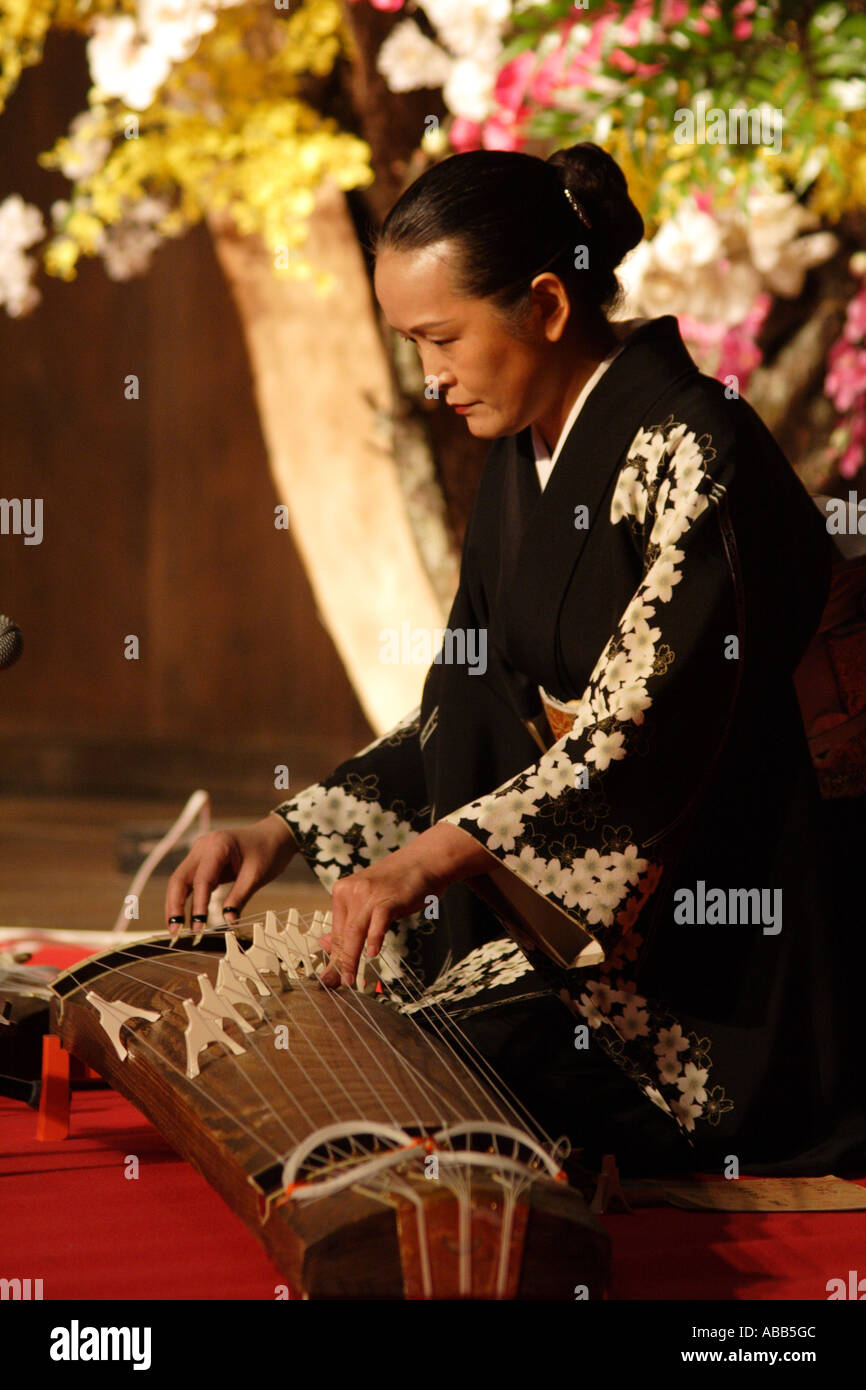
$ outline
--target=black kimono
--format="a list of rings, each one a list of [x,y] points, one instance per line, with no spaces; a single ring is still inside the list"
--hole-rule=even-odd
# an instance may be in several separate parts
[[[815,828],[818,794],[791,676],[823,611],[832,547],[821,516],[755,411],[698,370],[683,345],[674,317],[664,316],[637,329],[590,393],[541,492],[528,428],[491,443],[469,522],[448,632],[486,631],[486,668],[449,660],[445,645],[428,671],[420,707],[325,779],[276,808],[293,830],[305,858],[325,886],[390,852],[441,818],[471,833],[491,856],[491,875],[449,887],[438,906],[395,924],[401,963],[389,987],[416,1014],[432,1001],[443,1003],[540,1117],[591,1151],[632,1143],[635,1167],[649,1168],[650,1151],[708,1170],[823,1173],[866,1152],[866,1125],[851,1003],[827,914]],[[566,733],[537,740],[542,692],[565,709]],[[537,920],[554,952],[519,948],[502,930]]]

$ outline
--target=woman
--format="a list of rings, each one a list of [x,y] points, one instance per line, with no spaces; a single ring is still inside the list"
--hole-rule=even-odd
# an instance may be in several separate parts
[[[811,842],[817,792],[791,676],[818,622],[829,584],[830,543],[819,514],[762,422],[734,390],[698,373],[671,317],[617,324],[607,316],[617,301],[616,267],[644,232],[619,167],[597,145],[580,144],[545,161],[530,155],[479,150],[447,159],[420,176],[392,207],[376,243],[375,294],[390,325],[417,343],[425,374],[490,447],[466,532],[458,592],[419,706],[389,732],[250,828],[200,837],[168,886],[167,915],[180,923],[189,891],[199,920],[217,883],[235,881],[224,910],[236,914],[257,887],[280,873],[297,847],[333,896],[333,964],[325,983],[352,983],[363,948],[375,955],[391,923],[402,960],[394,996],[427,986],[549,1129],[566,1130],[590,1162],[612,1149],[625,1170],[690,1167],[727,1172],[826,1172],[864,1150],[864,1117],[853,1096],[855,1065],[843,1031],[849,1017],[825,919]],[[503,922],[520,935],[526,954],[503,935]]]

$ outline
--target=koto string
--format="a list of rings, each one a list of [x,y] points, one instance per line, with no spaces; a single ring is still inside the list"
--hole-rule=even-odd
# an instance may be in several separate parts
[[[275,1157],[282,1158],[282,1154],[274,1150],[270,1144],[252,1131],[211,1094],[205,1083],[199,1078],[191,1078],[171,1061],[169,1057],[154,1044],[146,1040],[140,1032],[134,1031],[138,1042],[145,1042],[151,1051],[189,1084],[238,1124],[257,1143],[261,1144]],[[297,1147],[301,1140],[263,1095],[253,1080],[240,1065],[237,1057],[227,1049],[222,1055],[228,1058],[240,1074],[256,1092],[266,1114],[271,1118],[286,1132],[293,1146]],[[142,963],[157,962],[161,967],[171,969],[188,978],[197,975],[195,969],[188,970],[179,964],[170,963],[161,958],[149,955],[145,957],[135,954],[134,949],[124,950],[117,948],[110,951],[111,955],[131,956],[133,960]],[[317,1127],[308,1113],[292,1094],[264,1056],[253,1045],[252,1052],[269,1067],[290,1102],[302,1111],[310,1132]],[[105,967],[105,973],[113,970],[151,988],[156,992],[165,994],[176,1003],[180,997],[165,986],[157,985],[120,967]],[[311,1076],[306,1077],[318,1094],[323,1103],[337,1121],[340,1117]],[[329,1156],[332,1161],[341,1156],[329,1143]],[[205,953],[189,952],[190,957],[194,954],[208,958]],[[72,969],[65,973],[75,978],[77,973]],[[244,1034],[244,1038],[253,1038],[253,1034]],[[316,1158],[317,1163],[326,1161]],[[79,988],[85,987],[79,981]]]
[[[369,1090],[368,1078],[344,1042],[335,1031],[315,996],[321,992],[312,988],[303,993],[316,1010],[324,1025],[353,1064],[363,1085]],[[268,1068],[289,1101],[303,1112],[310,1133],[319,1127],[276,1071],[266,1057],[255,1045],[251,1043],[251,1050]],[[290,1136],[296,1147],[299,1141],[282,1119],[273,1110],[251,1077],[244,1071],[238,1058],[228,1050],[226,1054],[256,1092],[266,1111],[270,1111]],[[281,995],[276,992],[265,977],[258,971],[263,984],[276,1000],[291,1025],[302,1034],[312,1051],[317,1051],[300,1021],[293,1016]],[[319,1053],[319,1059],[323,1068],[345,1095],[352,1119],[357,1104],[338,1076]],[[341,1118],[322,1091],[311,1072],[307,1071],[305,1076],[335,1121]],[[162,958],[157,958],[162,967],[174,970],[187,978],[195,977],[198,972],[195,967],[187,969],[179,963],[179,956],[176,963],[170,963]],[[190,958],[200,957],[212,960],[212,956],[192,950],[186,953]],[[139,983],[150,984],[117,966],[118,974],[128,974]],[[402,1127],[397,1117],[389,1109],[388,1117],[396,1127]],[[178,997],[164,987],[152,986],[156,990],[168,994],[173,1000]],[[396,1086],[380,1064],[387,1082],[398,1095]],[[413,1109],[404,1095],[400,1097],[411,1114]],[[342,1157],[328,1144],[331,1158]],[[424,1130],[424,1126],[416,1116],[418,1128]],[[377,1096],[377,1101],[385,1107],[383,1097]],[[352,1147],[360,1152],[357,1142],[352,1141]],[[128,955],[132,952],[117,951],[121,955]],[[244,1035],[249,1041],[255,1035]],[[153,960],[152,956],[143,959]]]
[[[425,1012],[433,1024],[433,1029],[464,1075],[481,1091],[478,1078],[448,1038],[445,1031],[449,1032],[474,1059],[475,1065],[494,1092],[501,1097],[511,1113],[511,1119],[535,1132],[552,1151],[557,1146],[527,1107],[503,1080],[467,1035],[462,1031],[441,1004],[433,1002],[424,1006]],[[424,987],[407,963],[401,961],[404,983],[410,999],[419,1000],[424,992]],[[232,925],[220,925],[208,930],[206,934],[223,933],[261,920],[261,914],[251,914]],[[430,1046],[430,1034],[419,1025],[413,1014],[405,1014],[408,1018]],[[326,958],[331,959],[326,949],[319,944],[318,948]],[[453,1069],[448,1069],[459,1085],[459,1079]],[[338,991],[327,991],[336,997]],[[489,1097],[484,1095],[485,1102],[489,1105]]]
[[[155,958],[150,955],[142,957],[133,950],[116,949],[111,951],[112,956],[125,956],[139,963],[156,962],[163,968],[168,968],[188,979],[198,975],[194,958],[200,956],[206,960],[212,960],[214,957],[197,952],[191,951],[187,953],[191,959],[191,965],[189,969],[180,962],[184,958],[180,956],[173,962],[169,962],[162,958]],[[241,1066],[236,1056],[227,1050],[226,1054],[234,1066],[254,1089],[265,1110],[273,1116],[285,1131],[297,1147],[298,1138],[281,1117],[276,1114],[253,1080]],[[298,1100],[285,1085],[281,1077],[275,1071],[268,1060],[251,1040],[253,1035],[245,1035],[246,1041],[251,1043],[251,1052],[266,1065],[288,1098],[303,1112],[311,1133],[317,1126],[313,1124],[312,1119]],[[316,998],[317,991],[305,991],[305,996],[309,998],[324,1024],[329,1030],[349,1059],[355,1066],[359,1076],[365,1086],[368,1086],[368,1078],[362,1070],[353,1055],[346,1047],[342,1040],[336,1035],[326,1014],[321,1008]],[[166,994],[174,1003],[181,997],[165,986],[160,986],[118,966],[112,967],[119,974],[127,976],[137,983],[146,985],[156,992]],[[266,979],[260,973],[259,977],[283,1010],[292,1025],[310,1042],[299,1020],[294,1018],[286,1006],[282,997],[273,990]],[[307,1074],[307,1079],[314,1088],[325,1106],[336,1120],[340,1118],[311,1075]],[[339,1084],[354,1110],[354,1103],[339,1078],[327,1064],[322,1062],[331,1077]],[[166,1062],[189,1082],[192,1081],[198,1091],[205,1091],[204,1086],[199,1083],[197,1078],[189,1078],[171,1063],[169,1058],[164,1058]],[[335,1152],[332,1145],[327,1144],[332,1159],[344,1156]],[[423,1086],[425,1080],[414,1067],[411,1069]],[[416,1116],[417,1126],[423,1133],[426,1127],[421,1123],[420,1118]],[[364,1039],[353,1025],[353,1030],[360,1038],[362,1043],[370,1050]],[[385,1073],[386,1078],[393,1090],[397,1090],[391,1078]],[[395,1116],[389,1115],[395,1126],[400,1124]],[[391,1049],[404,1066],[403,1061],[391,1044]],[[219,1102],[214,1101],[224,1113],[228,1113]],[[450,1106],[451,1111],[456,1114],[458,1118],[464,1118]],[[72,969],[69,973],[75,980],[76,972]],[[366,1016],[362,1015],[361,1022],[369,1022]],[[149,1044],[152,1050],[160,1054],[153,1044]],[[381,1030],[376,1028],[375,1032],[382,1038]],[[251,1132],[239,1121],[247,1133]],[[384,1072],[383,1064],[379,1063],[380,1069]],[[140,1039],[141,1035],[136,1032],[136,1037]],[[370,1053],[374,1061],[378,1060]],[[407,1104],[405,1095],[402,1099]],[[381,1097],[379,1097],[380,1104],[383,1104]],[[408,1106],[411,1114],[412,1107]],[[390,1041],[384,1038],[385,1043]],[[205,1092],[208,1098],[210,1093]],[[354,1144],[356,1151],[358,1146]]]
[[[408,1072],[418,1088],[432,1101],[435,1093],[440,1093],[437,1104],[452,1112],[459,1119],[469,1118],[460,1113],[441,1093],[435,1083],[430,1082],[415,1066],[402,1056],[375,1021],[358,1005],[354,1012],[360,1023],[393,1053],[398,1065]],[[398,1091],[394,1081],[385,1068],[384,1062],[375,1056],[366,1040],[353,1021],[351,1008],[347,999],[340,999],[335,991],[323,989],[319,992],[331,997],[329,1001],[356,1035],[393,1090]],[[407,1102],[408,1112],[414,1116],[415,1126],[423,1132],[427,1128],[408,1098],[400,1097]],[[365,1082],[369,1082],[369,1077],[365,1074]],[[405,1128],[406,1121],[400,1126]]]
[[[481,1086],[477,1075],[448,1039],[442,1027],[436,1027],[437,1018],[475,1059],[476,1066],[495,1093],[501,1097],[511,1112],[510,1118],[497,1106],[500,1118],[516,1120],[519,1126],[529,1125],[530,1130],[541,1136],[551,1149],[555,1148],[551,1138],[523,1103],[498,1075],[484,1056],[451,1018],[440,1004],[425,1005],[425,1010],[432,1019],[434,1031],[463,1074],[482,1096],[485,1106],[489,1108],[491,1098]],[[414,971],[402,961],[407,992],[417,1001],[424,991]],[[468,1097],[469,1092],[452,1067],[448,1065],[437,1051],[440,1061]],[[432,1045],[430,1033],[419,1025],[413,1015],[405,1014],[428,1044]],[[351,991],[340,991],[344,998],[354,998]],[[329,953],[320,945],[319,949],[330,960]],[[479,1110],[478,1119],[490,1118]],[[254,914],[247,922],[259,920]],[[338,991],[332,992],[336,998]]]
[[[443,1097],[436,1086],[401,1055],[394,1045],[368,1014],[363,1011],[353,992],[326,989],[320,992],[330,1001],[328,1007],[335,1007],[352,1029],[383,1072],[389,1085],[396,1090],[393,1079],[384,1069],[384,1065],[372,1054],[366,1041],[348,1017],[348,1010],[354,1006],[352,1010],[361,1023],[373,1031],[378,1038],[393,1054],[401,1066],[412,1075],[420,1089],[432,1100],[436,1098],[432,1093],[436,1092],[440,1104],[444,1104],[457,1120],[473,1118],[457,1109],[452,1102]],[[434,1045],[428,1033],[421,1029],[414,1019],[410,1021],[456,1084],[470,1100],[476,1112],[474,1117],[482,1120],[487,1117],[478,1104],[477,1100],[473,1100],[465,1084]],[[477,1079],[451,1046],[449,1050],[464,1073],[475,1086],[489,1109],[490,1099],[483,1091]],[[222,933],[248,923],[239,923],[229,926],[218,926],[203,934]],[[326,1026],[333,1032],[329,1020],[318,1006],[314,994],[310,998]],[[331,954],[318,942],[317,947],[329,963]],[[360,1070],[357,1060],[353,1054],[346,1052],[353,1064]],[[425,1129],[416,1113],[415,1117],[418,1128]],[[344,1042],[337,1036],[338,1043],[346,1051]],[[259,921],[259,917],[255,916],[250,920]],[[362,1073],[365,1083],[369,1079]],[[406,1101],[406,1096],[400,1096],[401,1100]],[[410,1105],[410,1114],[415,1112]],[[265,931],[265,941],[269,937]],[[395,1117],[389,1116],[396,1123]]]
[[[502,1081],[479,1051],[443,1011],[442,1015],[453,1032],[478,1059],[484,1071],[488,1073],[491,1089],[504,1099],[511,1112],[509,1117],[481,1085],[479,1079],[436,1024],[436,1015],[433,1010],[442,1007],[433,1005],[431,1009],[434,1025],[433,1029],[445,1049],[453,1058],[462,1075],[458,1075],[433,1042],[429,1032],[421,1027],[412,1015],[403,1015],[414,1027],[467,1098],[476,1111],[475,1119],[483,1120],[489,1117],[491,1099],[501,1120],[516,1120],[519,1126],[525,1125],[527,1121],[540,1134],[545,1134],[526,1108]],[[355,1002],[355,993],[350,990],[328,990],[329,994],[336,1000],[341,1000],[346,1007]],[[480,1107],[477,1100],[473,1098],[462,1078],[467,1078],[481,1096],[485,1108]],[[389,1039],[378,1029],[379,1036],[401,1061],[406,1064]],[[420,989],[411,981],[406,981],[406,987],[410,994],[415,990],[415,998],[420,997]],[[507,1090],[526,1118],[522,1118],[505,1095]],[[429,1094],[430,1084],[425,1078],[420,1078],[422,1087],[426,1086]],[[330,956],[326,949],[319,944],[319,948],[329,961]],[[363,1021],[369,1025],[372,1021],[364,1014]],[[457,1112],[457,1119],[470,1118]],[[545,1139],[553,1146],[548,1136],[544,1135]]]
[[[340,1013],[340,1007],[334,998],[334,992],[311,989],[306,996],[334,1041],[345,1055],[357,1074],[362,1087],[370,1090],[369,1078],[361,1067],[357,1058],[334,1027],[328,1012],[336,1009]],[[354,1032],[382,1072],[388,1087],[406,1107],[408,1114],[414,1115],[416,1126],[423,1131],[425,1127],[409,1099],[396,1084],[394,1078],[386,1071],[382,1062],[377,1059],[356,1027],[352,1026]],[[324,1059],[320,1059],[329,1076],[343,1091],[352,1109],[356,1106],[341,1078]],[[405,1070],[411,1073],[422,1091],[427,1083],[422,1075],[401,1057],[392,1046],[392,1050]],[[376,1099],[387,1111],[388,1117],[396,1127],[403,1127],[382,1095],[377,1095]],[[361,1021],[384,1041],[381,1030],[376,1028],[368,1016],[362,1015]],[[212,931],[223,934],[228,930],[235,930],[239,923],[229,927],[216,927]],[[309,950],[306,963],[310,967],[311,978],[315,979]],[[328,1006],[323,1010],[320,1001],[325,996],[330,996]],[[327,952],[315,941],[315,946],[327,957]],[[287,1015],[291,1020],[291,1015],[283,1003]],[[252,920],[261,921],[261,917],[257,916]],[[264,937],[268,940],[268,934],[265,930]],[[465,1118],[455,1111],[458,1118]]]
[[[444,1029],[449,1030],[467,1052],[474,1055],[475,1065],[493,1091],[500,1095],[511,1113],[511,1120],[517,1120],[519,1126],[528,1127],[553,1151],[556,1146],[543,1127],[524,1103],[499,1075],[488,1060],[448,1013],[443,1004],[432,1002],[424,1006],[425,1014],[431,1016]],[[401,962],[407,991],[417,1003],[425,991],[414,970],[405,962]],[[452,1044],[443,1037],[443,1042],[471,1078],[474,1074]],[[414,1014],[407,1014],[408,1018],[419,1028]],[[441,1031],[437,1025],[437,1034]]]
[[[258,1134],[251,1130],[238,1117],[219,1102],[216,1098],[205,1092],[206,1101],[221,1110],[231,1122],[239,1127],[258,1145],[268,1151],[273,1159],[280,1160],[280,1153]],[[186,1082],[198,1090],[204,1091],[204,1087],[200,1085],[197,1078],[190,1078],[168,1057],[158,1048],[144,1037],[142,1033],[129,1029],[133,1032],[137,1044],[145,1047]],[[75,971],[72,967],[63,974],[75,978]],[[79,983],[78,988],[82,989],[92,981],[88,980],[85,984]]]
[[[367,1078],[354,1056],[348,1049],[345,1043],[334,1030],[330,1020],[322,1010],[316,997],[317,991],[312,988],[303,995],[314,1007],[324,1026],[355,1068],[362,1083],[368,1087]],[[317,1050],[299,1020],[293,1015],[286,1005],[281,993],[277,993],[263,974],[259,973],[259,977],[285,1014],[289,1024],[301,1034],[313,1052]],[[320,1056],[321,1065],[330,1078],[343,1093],[351,1110],[355,1108],[355,1103],[349,1091],[343,1083],[341,1076]],[[311,1073],[307,1072],[304,1077],[313,1086],[326,1108],[336,1121],[342,1118],[321,1090]],[[295,1102],[295,1097],[264,1057],[263,1059],[289,1099]],[[403,1102],[407,1103],[406,1097],[400,1096],[391,1078],[385,1073],[386,1080],[391,1087]],[[388,1117],[395,1126],[400,1126],[397,1118],[389,1109]],[[311,1131],[319,1126],[313,1124],[311,1117],[306,1115]],[[196,973],[179,967],[184,974]],[[376,1097],[384,1107],[385,1103],[381,1096]],[[205,955],[192,951],[188,954]],[[308,964],[311,964],[308,951]],[[233,1059],[237,1065],[237,1057]]]
[[[336,1004],[351,1025],[348,1014],[354,1011],[360,1020],[372,1029],[378,1038],[393,1054],[399,1064],[414,1074],[420,1087],[425,1088],[428,1094],[439,1091],[438,1087],[427,1078],[402,1056],[395,1045],[371,1017],[363,1011],[353,991],[349,990],[345,991],[329,990]],[[420,1030],[427,1047],[470,1100],[477,1113],[474,1117],[457,1109],[450,1100],[445,1099],[444,1103],[458,1121],[484,1117],[476,1101],[473,1101],[461,1078],[454,1073],[446,1058],[441,1057],[431,1038]],[[444,1126],[445,1116],[440,1127]],[[380,1003],[374,1007],[383,1007]]]
[[[475,1054],[478,1070],[483,1073],[490,1088],[501,1096],[510,1116],[497,1107],[501,1119],[525,1125],[528,1120],[531,1127],[548,1139],[541,1127],[522,1102],[499,1076],[489,1062],[449,1015],[443,1005],[433,1002],[424,1005],[425,1015],[430,1017],[437,1035],[441,1036],[443,1044],[454,1056],[469,1077],[475,1080],[475,1075],[445,1034],[445,1029],[449,1031],[467,1051]],[[408,963],[401,962],[404,972],[405,987],[412,998],[417,1002],[425,992],[423,986]],[[417,1021],[413,1013],[405,1015],[426,1037],[426,1032]],[[522,1109],[523,1117],[519,1113]]]
[[[447,1029],[459,1042],[465,1051],[474,1056],[474,1065],[494,1092],[500,1096],[511,1112],[511,1120],[517,1120],[519,1126],[527,1126],[545,1141],[552,1151],[555,1147],[553,1141],[527,1107],[498,1074],[472,1041],[459,1027],[441,1004],[432,1001],[424,1005],[425,1015],[433,1021],[433,1029],[462,1072],[482,1094],[485,1104],[489,1106],[490,1098],[481,1088],[478,1076],[444,1034]],[[410,998],[417,1002],[426,991],[422,983],[407,962],[401,961],[402,979]],[[405,1014],[426,1040],[430,1043],[430,1033],[419,1025],[413,1014]],[[505,1116],[500,1110],[500,1117],[505,1120]],[[451,1075],[458,1079],[452,1069]],[[441,1026],[436,1026],[437,1019]]]
[[[324,991],[312,987],[305,996],[313,1006],[331,1036],[345,1054],[357,1072],[363,1086],[370,1090],[369,1078],[362,1068],[356,1056],[349,1049],[346,1043],[334,1027],[331,1019],[327,1017],[327,1010],[322,1008],[319,1001]],[[357,1029],[352,1025],[353,1029],[384,1076],[386,1083],[407,1108],[407,1113],[414,1115],[417,1128],[423,1130],[425,1128],[408,1097],[400,1091],[393,1079],[385,1069],[384,1064],[377,1059]],[[341,1080],[325,1060],[320,1058],[329,1075],[342,1086]],[[399,1129],[404,1126],[389,1108],[388,1117],[393,1125]],[[362,1021],[375,1032],[377,1032],[369,1017],[362,1016]],[[313,980],[311,953],[307,951],[307,960]],[[343,1088],[351,1107],[355,1104],[347,1091]],[[406,1070],[410,1070],[409,1065],[395,1053]],[[377,1094],[377,1099],[384,1107],[385,1103],[381,1096]],[[268,934],[265,930],[263,938],[268,939]],[[286,1009],[287,1015],[291,1018],[290,1012]]]
[[[422,1028],[415,1017],[409,1013],[401,1015],[412,1025],[429,1046],[466,1096],[476,1112],[474,1118],[481,1120],[490,1118],[489,1111],[492,1104],[501,1120],[505,1121],[509,1118],[501,1108],[494,1097],[485,1090],[479,1079],[467,1065],[444,1034],[435,1016],[431,1020],[432,1025],[429,1030]],[[476,1089],[482,1099],[483,1107],[472,1096],[466,1081]],[[433,1041],[432,1034],[437,1037],[446,1055],[444,1057]],[[446,1058],[450,1054],[459,1069],[459,1074]],[[415,987],[407,982],[406,987],[409,992]],[[516,1115],[512,1113],[511,1120],[516,1119]]]
[[[287,1134],[293,1144],[300,1142],[285,1120],[276,1112],[261,1093],[252,1078],[238,1066],[238,1058],[227,1049],[223,1055],[231,1060],[241,1075],[255,1090],[265,1110]],[[176,995],[166,986],[161,986],[143,978],[123,967],[107,967],[105,973],[111,971],[132,979],[136,983],[148,986],[155,992],[166,995],[174,1002],[178,1002],[183,996]],[[148,1046],[168,1065],[188,1082],[204,1093],[207,1100],[213,1099],[199,1078],[191,1078],[171,1061],[169,1057],[152,1043],[148,1042]],[[142,957],[134,954],[133,950],[112,950],[111,954],[130,956],[139,963],[154,962],[154,956]],[[183,967],[171,965],[159,960],[159,964],[174,970],[187,977],[194,975],[195,971],[187,971]],[[135,1029],[135,1038],[140,1042],[148,1041]],[[75,971],[71,970],[67,973],[75,977]],[[260,1056],[257,1049],[253,1049],[255,1055]],[[286,1095],[293,1100],[290,1094],[286,1089]],[[213,1097],[215,1105],[221,1104]],[[251,1039],[255,1035],[243,1035]],[[87,987],[79,983],[79,988]],[[310,1116],[307,1122],[312,1123]]]
[[[425,1013],[433,1025],[433,1029],[455,1061],[460,1070],[482,1095],[489,1112],[490,1098],[483,1091],[476,1076],[445,1036],[443,1029],[449,1030],[452,1035],[459,1040],[464,1049],[475,1056],[477,1067],[486,1077],[490,1086],[504,1101],[511,1113],[510,1120],[518,1120],[519,1127],[529,1123],[530,1133],[534,1130],[538,1135],[542,1136],[552,1151],[554,1147],[553,1142],[526,1107],[505,1084],[478,1049],[450,1017],[442,1005],[434,1003],[425,1006]],[[356,1005],[354,992],[328,990],[324,992],[333,998],[338,1007],[338,1011],[349,1024],[355,1034],[382,1071],[385,1067],[372,1053],[365,1039],[347,1016],[350,1009],[359,1019],[359,1023],[373,1028],[374,1033],[414,1078],[419,1086],[430,1094],[431,1084],[403,1059],[389,1038],[378,1028],[361,1008],[359,1000]],[[458,1086],[471,1101],[479,1119],[490,1118],[479,1109],[477,1101],[472,1098],[461,1078],[447,1062],[433,1044],[428,1030],[421,1028],[413,1014],[405,1014],[423,1038],[428,1048],[432,1048],[434,1054]],[[306,997],[310,998],[320,1017],[365,1084],[368,1079],[362,1071],[355,1057],[347,1048],[344,1042],[334,1031],[327,1016],[319,1007],[312,993]],[[255,921],[261,921],[261,914],[252,914],[236,923],[220,925],[195,933],[195,945],[205,935],[225,934],[229,931],[234,931]],[[404,985],[410,998],[420,999],[423,989],[415,974],[405,962],[400,962],[404,970]],[[309,1043],[309,1039],[298,1020],[293,1019],[282,998],[272,988],[264,978],[262,982],[279,1004],[289,1019]],[[253,1046],[253,1052],[264,1062],[286,1094],[294,1100],[278,1075],[265,1057]],[[336,1113],[312,1077],[308,1077],[326,1108],[337,1118]],[[332,1068],[325,1064],[327,1072],[350,1100],[348,1093],[341,1083],[340,1077],[334,1073]],[[315,947],[329,960],[329,952],[317,942]],[[176,968],[184,975],[194,974],[192,970],[186,970],[178,963]],[[452,1103],[446,1102],[448,1108],[460,1118],[467,1118],[456,1111]],[[496,1109],[502,1119],[509,1119],[497,1104]],[[267,1108],[269,1108],[252,1080],[248,1078]],[[398,1090],[389,1076],[387,1078],[394,1091]],[[232,1061],[238,1066],[237,1059],[232,1055]],[[524,1119],[519,1116],[518,1110],[523,1112]],[[291,913],[286,913],[287,923]],[[419,1123],[418,1127],[423,1130],[424,1126]],[[312,965],[308,958],[306,965]],[[441,1094],[438,1101],[442,1103]],[[311,1123],[309,1115],[306,1120]],[[268,935],[265,931],[266,941]]]
[[[481,1094],[485,1105],[489,1111],[491,1098],[482,1088],[478,1077],[451,1043],[445,1033],[446,1028],[470,1055],[474,1055],[475,1065],[496,1095],[500,1096],[511,1113],[509,1117],[497,1106],[500,1118],[516,1120],[519,1127],[527,1127],[546,1143],[552,1153],[555,1148],[554,1142],[524,1104],[506,1084],[476,1046],[450,1017],[441,1004],[425,1005],[425,1011],[430,1017],[436,1034],[460,1071]],[[403,980],[411,999],[419,1000],[424,990],[414,971],[405,962],[401,962],[404,972]],[[405,1014],[428,1045],[432,1045],[430,1032],[422,1028],[412,1014]],[[434,1048],[440,1061],[468,1097],[469,1092],[456,1073]],[[329,991],[335,998],[342,994],[344,1000],[354,999],[353,991]],[[478,1110],[478,1119],[490,1118],[484,1111]],[[319,944],[322,954],[329,960],[329,952]],[[250,920],[259,920],[255,915]]]

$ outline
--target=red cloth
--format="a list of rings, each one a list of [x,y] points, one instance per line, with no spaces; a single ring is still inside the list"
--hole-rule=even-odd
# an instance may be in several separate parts
[[[57,1143],[40,1143],[35,1139],[36,1113],[21,1103],[0,1100],[0,1275],[43,1279],[44,1299],[273,1299],[280,1278],[257,1240],[196,1171],[182,1161],[136,1109],[113,1091],[73,1092],[70,1137]],[[133,1154],[140,1158],[138,1179],[124,1177],[125,1157]]]
[[[256,1239],[199,1175],[178,1157],[136,1109],[113,1092],[76,1092],[73,1097],[70,1139],[50,1145],[35,1141],[36,1112],[17,1102],[0,1101],[0,1213],[0,1275],[43,1278],[45,1299],[273,1299],[281,1279]],[[721,1214],[654,1208],[602,1217],[613,1241],[613,1299],[826,1299],[826,1280],[862,1266],[866,1240],[866,1212]],[[140,1158],[140,1178],[124,1178],[124,1159],[132,1153]]]

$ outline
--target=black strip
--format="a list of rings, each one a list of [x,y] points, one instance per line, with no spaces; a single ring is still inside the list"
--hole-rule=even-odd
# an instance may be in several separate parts
[[[252,1175],[252,1181],[258,1185],[266,1197],[282,1189],[282,1183],[283,1163],[276,1162]]]
[[[191,951],[211,953],[221,952],[224,948],[225,932],[205,934],[197,946],[193,947],[191,937],[182,938],[169,952],[170,938],[166,936],[155,941],[146,941],[112,950],[73,966],[56,981],[52,983],[53,992],[62,999],[79,988],[116,968],[127,968],[136,960],[142,961],[152,958]]]

